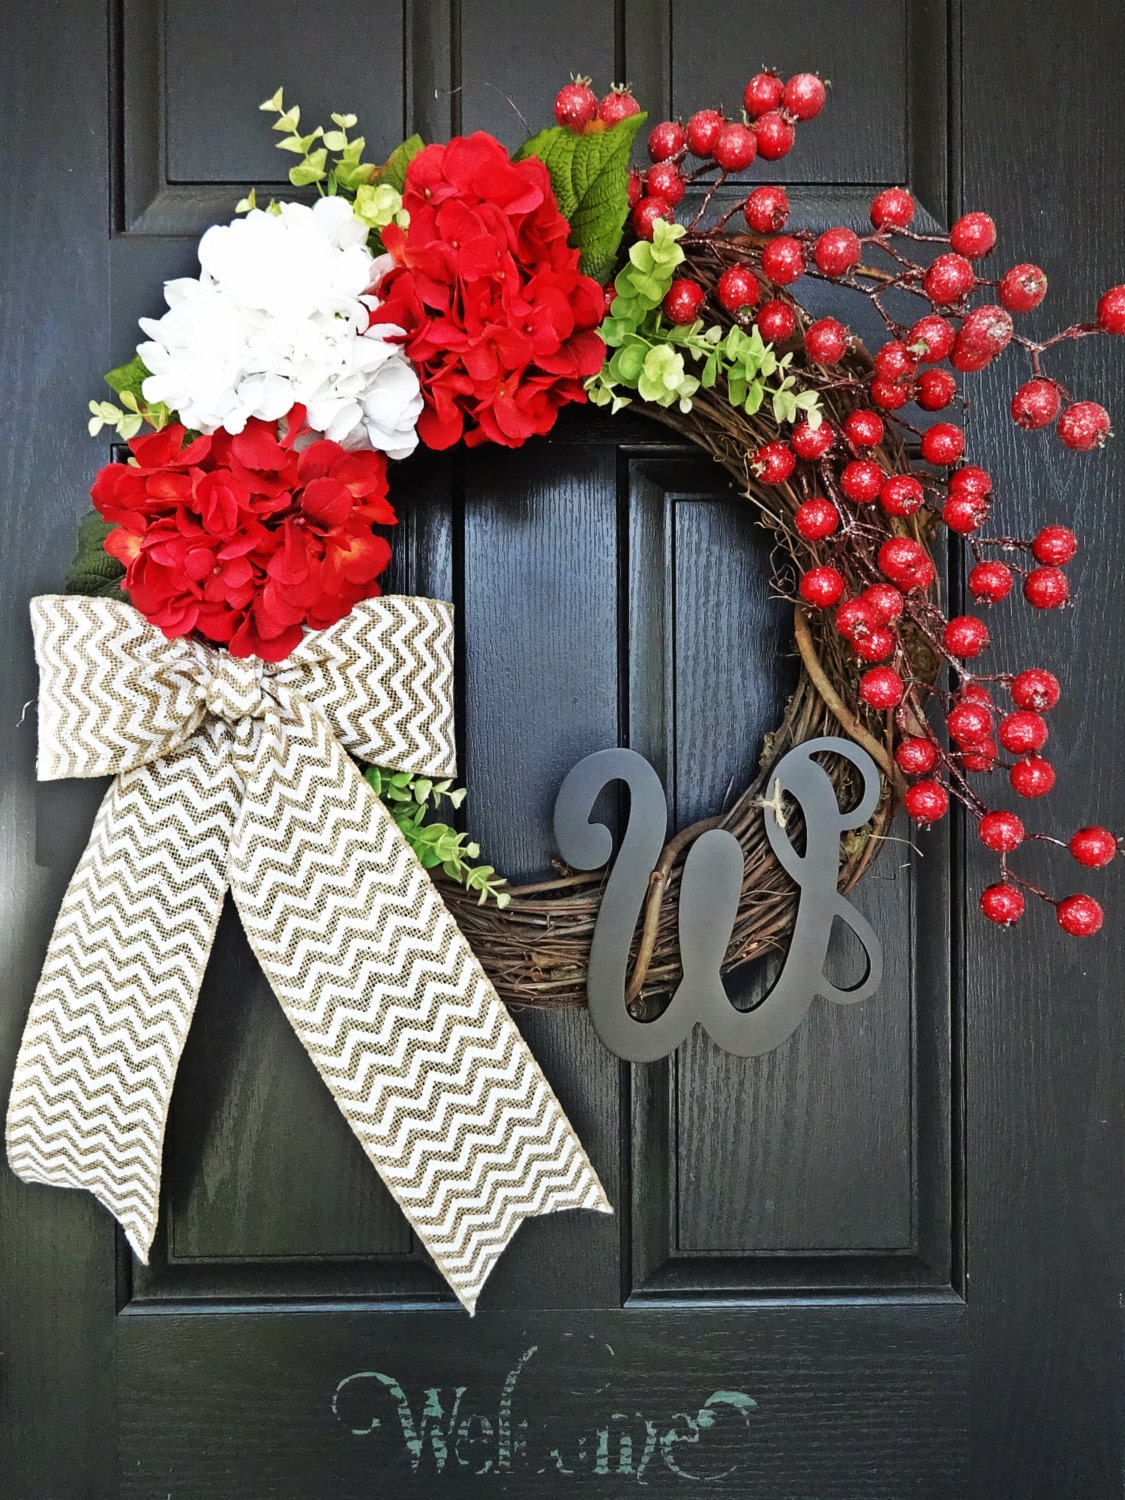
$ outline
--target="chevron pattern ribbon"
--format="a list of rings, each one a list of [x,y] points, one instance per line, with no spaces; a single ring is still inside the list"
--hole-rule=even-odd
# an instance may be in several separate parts
[[[7,1120],[8,1161],[22,1179],[90,1190],[119,1219],[136,1254],[146,1260],[158,1221],[163,1138],[173,1084],[225,894],[229,886],[252,946],[287,1016],[356,1136],[459,1300],[472,1312],[486,1278],[523,1218],[575,1207],[611,1212],[601,1184],[553,1092],[422,866],[350,757],[437,777],[454,774],[451,606],[411,596],[366,600],[334,627],[311,634],[279,665],[237,659],[187,639],[168,640],[121,600],[48,595],[31,601],[39,674],[39,777],[115,775],[60,910],[19,1051]]]

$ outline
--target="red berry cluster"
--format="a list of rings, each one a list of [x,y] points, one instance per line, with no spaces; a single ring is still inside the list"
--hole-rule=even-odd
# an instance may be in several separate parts
[[[586,134],[606,129],[639,112],[640,107],[627,84],[614,84],[609,92],[599,101],[591,86],[591,78],[576,74],[557,94],[554,104],[554,114],[557,124],[577,134]]]

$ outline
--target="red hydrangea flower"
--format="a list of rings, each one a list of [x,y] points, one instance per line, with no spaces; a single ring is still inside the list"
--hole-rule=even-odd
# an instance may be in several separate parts
[[[295,406],[281,424],[250,419],[240,435],[221,431],[187,441],[184,427],[175,424],[131,442],[133,462],[109,464],[99,472],[91,492],[97,511],[115,527],[106,540],[106,550],[126,565],[125,585],[136,608],[168,637],[195,633],[241,657],[280,661],[301,641],[304,627],[325,628],[345,616],[358,601],[379,594],[377,579],[391,557],[389,543],[372,528],[396,522],[387,494],[385,455],[372,451],[348,452],[332,440],[310,438],[303,407]]]
[[[536,157],[513,163],[495,137],[481,132],[424,148],[408,165],[403,200],[411,218],[407,231],[392,225],[383,231],[384,245],[395,263],[377,287],[382,301],[372,320],[405,328],[404,348],[419,375],[426,406],[417,426],[422,442],[440,450],[463,440],[470,447],[489,441],[513,448],[551,428],[562,404],[585,400],[584,379],[600,370],[606,348],[596,330],[604,314],[604,292],[597,282],[578,271],[579,252],[566,244],[570,227],[558,208],[545,166]]]

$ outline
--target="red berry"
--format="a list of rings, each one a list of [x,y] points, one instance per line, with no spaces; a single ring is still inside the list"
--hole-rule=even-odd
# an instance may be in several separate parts
[[[964,615],[955,617],[948,621],[943,632],[943,643],[947,651],[962,659],[972,659],[979,655],[989,644],[989,637],[987,627],[983,621],[976,617]]]
[[[878,627],[873,609],[863,598],[859,597],[843,602],[837,609],[835,620],[837,631],[852,643],[870,634]]]
[[[754,118],[779,108],[783,94],[783,84],[781,78],[771,70],[763,70],[751,78],[745,86],[743,97],[743,107],[748,115]]]
[[[878,624],[887,626],[892,625],[901,617],[905,604],[904,597],[899,589],[888,583],[877,583],[868,587],[861,596],[865,604],[871,609]]]
[[[761,305],[755,320],[757,326],[764,340],[769,343],[778,344],[786,342],[793,337],[797,328],[796,317],[791,307],[779,299],[771,299]]]
[[[1117,285],[1107,290],[1099,300],[1096,317],[1098,323],[1103,330],[1114,335],[1125,335],[1125,285]]]
[[[1037,798],[1047,794],[1055,784],[1055,773],[1053,767],[1045,759],[1033,754],[1013,765],[1009,773],[1010,784],[1018,795],[1028,798]]]
[[[984,369],[990,362],[993,356],[988,350],[970,340],[966,342],[963,329],[957,334],[950,357],[950,363],[954,369],[960,373],[975,373]]]
[[[962,535],[967,535],[978,528],[988,517],[988,506],[986,500],[971,493],[953,492],[945,501],[942,511],[942,519],[950,530]]]
[[[924,825],[939,821],[948,811],[949,799],[945,788],[938,782],[931,780],[924,780],[916,783],[907,790],[904,801],[908,814],[916,821]]]
[[[974,700],[962,700],[953,707],[947,717],[947,726],[950,736],[958,745],[975,747],[986,741],[991,733],[992,719],[988,706]]]
[[[944,422],[937,422],[923,434],[921,441],[921,453],[926,462],[936,466],[949,466],[955,463],[963,456],[965,441],[964,431],[955,424]]]
[[[634,208],[643,196],[643,177],[638,168],[634,166],[630,170],[627,183],[627,201],[630,209]]]
[[[901,188],[889,188],[880,192],[872,201],[870,211],[871,222],[876,229],[891,228],[906,228],[911,221],[915,210],[915,203],[910,193]]]
[[[754,473],[765,484],[779,484],[785,482],[793,473],[795,466],[795,457],[790,447],[782,441],[776,440],[762,445],[755,453],[752,463]]]
[[[1062,607],[1069,598],[1069,583],[1065,574],[1056,567],[1042,566],[1031,571],[1024,580],[1023,593],[1027,602],[1037,609],[1050,609]]]
[[[924,502],[924,489],[918,479],[908,474],[896,474],[888,477],[883,483],[879,498],[882,509],[888,515],[898,517],[907,517],[916,513]]]
[[[1004,749],[1016,755],[1032,754],[1042,749],[1048,737],[1047,725],[1040,715],[1030,710],[1017,710],[1003,717],[998,727],[997,738]]]
[[[1072,835],[1068,845],[1069,851],[1079,864],[1092,868],[1101,867],[1111,862],[1118,852],[1118,841],[1111,831],[1100,826],[1093,825],[1077,831]]]
[[[844,434],[852,444],[858,447],[878,446],[883,440],[885,433],[885,426],[883,420],[876,412],[866,409],[856,409],[846,418],[843,425]]]
[[[786,112],[797,120],[808,121],[816,117],[823,107],[826,97],[825,85],[817,75],[809,73],[801,73],[790,78],[784,88],[782,95],[782,103]]]
[[[894,669],[886,667],[875,667],[862,674],[859,686],[859,696],[862,702],[875,709],[885,711],[892,709],[900,702],[904,691],[902,679]]]
[[[674,163],[666,161],[655,164],[646,171],[644,182],[644,190],[647,195],[660,198],[673,207],[683,200],[685,189],[685,183],[682,174]]]
[[[990,886],[982,893],[980,903],[982,912],[989,921],[1002,926],[1010,926],[1019,920],[1025,910],[1025,902],[1022,894],[1013,884],[1002,882]]]
[[[878,555],[878,566],[888,579],[901,585],[910,586],[915,576],[928,560],[922,546],[912,538],[895,536],[890,538],[881,545]]]
[[[847,353],[850,341],[849,331],[834,318],[829,317],[818,320],[809,326],[805,334],[805,349],[810,359],[816,363],[827,365],[836,363]]]
[[[1072,530],[1060,525],[1050,525],[1040,529],[1032,543],[1032,552],[1038,562],[1059,567],[1071,561],[1078,551],[1078,541]]]
[[[908,737],[901,741],[895,751],[895,759],[901,769],[909,776],[924,775],[936,766],[939,756],[938,746],[931,740],[923,737]]]
[[[805,262],[803,248],[800,241],[790,236],[778,236],[767,244],[762,253],[762,268],[765,275],[776,284],[787,285],[799,279],[805,273]]]
[[[951,228],[950,243],[954,251],[970,259],[975,259],[985,255],[994,247],[996,240],[996,226],[991,217],[983,212],[971,212],[958,219]]]
[[[919,406],[928,411],[938,411],[947,407],[957,393],[956,381],[950,372],[943,369],[928,369],[921,372],[918,377],[915,398]]]
[[[679,122],[666,121],[656,125],[650,133],[648,140],[648,150],[650,158],[653,162],[663,162],[675,157],[685,148],[687,139],[685,130]]]
[[[858,504],[864,505],[873,504],[878,499],[886,476],[880,466],[872,460],[854,460],[845,466],[840,476],[840,486],[847,498]]]
[[[975,283],[975,276],[969,261],[962,256],[954,253],[947,253],[938,256],[931,264],[924,277],[923,285],[926,293],[934,303],[944,306],[956,303],[970,291]]]
[[[590,86],[590,78],[574,75],[571,82],[564,86],[557,95],[554,104],[554,115],[558,125],[581,135],[585,126],[596,118],[598,106],[597,99]]]
[[[1096,403],[1088,401],[1074,403],[1066,408],[1058,420],[1057,429],[1059,437],[1066,446],[1076,451],[1087,451],[1104,444],[1110,433],[1110,418],[1105,409]]]
[[[744,207],[744,215],[749,227],[759,233],[776,233],[784,227],[789,213],[789,201],[784,187],[764,186],[755,189],[749,196]]]
[[[1062,929],[1072,936],[1085,937],[1095,935],[1102,925],[1105,914],[1099,903],[1090,896],[1083,894],[1076,894],[1059,902],[1056,911],[1058,923]]]
[[[612,281],[603,289],[604,301],[603,317],[607,317],[611,315],[612,306],[618,295],[617,290]]]
[[[598,106],[598,118],[607,125],[612,126],[640,111],[640,107],[627,85],[614,85],[610,93],[603,97]]]
[[[1055,675],[1044,669],[1028,669],[1017,675],[1010,685],[1010,692],[1014,702],[1020,707],[1044,713],[1057,705],[1060,695],[1060,683]]]
[[[904,343],[900,340],[892,340],[879,348],[874,359],[874,367],[876,374],[884,380],[895,381],[913,378],[917,370],[917,362]]]
[[[714,146],[725,123],[721,113],[712,109],[704,109],[692,115],[687,122],[685,134],[689,150],[696,156],[703,159],[710,158],[713,153]]]
[[[1020,846],[1025,836],[1025,828],[1020,818],[1015,814],[1005,809],[984,813],[978,825],[978,835],[981,843],[990,850],[1000,853],[1010,853]]]
[[[957,470],[948,478],[950,493],[966,493],[981,499],[987,498],[992,493],[992,481],[988,473],[977,466],[965,465]]]
[[[861,251],[860,241],[853,231],[840,225],[823,232],[816,241],[815,258],[818,269],[827,276],[836,277],[844,276],[859,263]]]
[[[807,461],[816,462],[832,448],[834,441],[834,433],[830,424],[824,420],[815,428],[806,420],[802,420],[793,427],[790,434],[790,443],[800,459]]]
[[[910,353],[915,359],[928,363],[934,363],[947,358],[954,345],[955,333],[953,325],[945,318],[937,314],[929,314],[918,320],[910,329],[906,342]]]
[[[877,377],[870,382],[870,395],[875,404],[885,410],[896,410],[912,400],[913,388],[910,383],[893,381]]]
[[[673,280],[663,300],[662,309],[664,314],[670,322],[676,325],[688,325],[696,321],[706,296],[701,285],[690,278],[679,278]]]
[[[664,199],[653,197],[642,197],[632,210],[631,221],[635,233],[640,239],[651,240],[654,232],[653,225],[658,220],[674,221],[674,210]]]
[[[753,130],[742,123],[728,123],[721,130],[713,148],[713,156],[720,168],[727,172],[740,172],[752,163],[757,153],[757,139]]]
[[[807,540],[820,540],[834,533],[838,526],[839,518],[835,507],[824,498],[812,498],[803,502],[799,505],[795,514],[795,523],[798,533]]]
[[[1041,378],[1034,378],[1021,386],[1013,396],[1010,411],[1015,424],[1027,430],[1035,430],[1049,425],[1057,416],[1061,402],[1059,391],[1054,382]]]
[[[786,155],[793,146],[795,139],[795,132],[792,124],[781,114],[773,110],[760,116],[755,122],[754,129],[757,139],[758,152],[764,160],[775,161]]]
[[[998,751],[995,741],[989,738],[964,748],[960,756],[961,764],[966,771],[977,773],[988,773],[994,768],[998,757]]]
[[[1008,345],[1014,333],[1014,325],[1010,314],[1003,307],[987,304],[972,309],[965,319],[957,339],[963,349],[980,353],[990,359],[1001,353]]]
[[[749,268],[737,265],[730,267],[721,274],[717,286],[717,294],[720,305],[725,310],[733,313],[744,307],[753,307],[759,302],[760,290],[758,279]]]
[[[1047,276],[1038,266],[1022,263],[1009,269],[1000,280],[998,290],[999,299],[1003,306],[1011,312],[1021,313],[1030,311],[1041,303],[1047,291]]]
[[[1012,571],[1005,565],[998,562],[982,562],[974,566],[969,573],[967,583],[970,591],[976,599],[989,604],[998,603],[1010,593],[1014,581]]]
[[[960,700],[965,701],[973,701],[985,704],[991,710],[994,706],[988,688],[981,682],[968,681],[960,690]]]
[[[893,654],[896,646],[896,638],[893,632],[883,626],[876,626],[865,635],[859,636],[853,641],[853,648],[856,656],[861,660],[868,662],[878,662],[884,660]]]
[[[838,602],[845,590],[845,581],[837,569],[827,566],[819,566],[811,569],[802,576],[799,586],[800,597],[807,603],[817,609],[822,609],[830,607]]]

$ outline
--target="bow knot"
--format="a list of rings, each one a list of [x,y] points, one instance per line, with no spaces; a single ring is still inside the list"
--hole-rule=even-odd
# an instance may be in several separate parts
[[[203,684],[204,701],[208,714],[234,725],[245,719],[259,719],[264,717],[273,700],[266,688],[267,675],[264,664],[255,658],[236,658],[222,651],[208,651]]]

